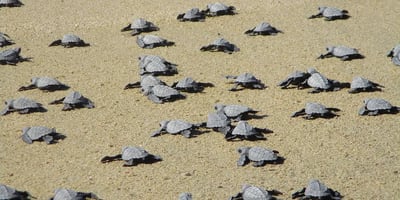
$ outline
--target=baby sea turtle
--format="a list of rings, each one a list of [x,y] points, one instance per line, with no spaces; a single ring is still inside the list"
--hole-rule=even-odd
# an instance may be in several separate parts
[[[254,167],[258,167],[263,166],[268,163],[270,163],[275,164],[280,162],[283,158],[282,158],[278,156],[279,152],[262,147],[261,147],[255,146],[257,147],[240,147],[236,150],[240,155],[240,157],[236,164],[239,166],[243,166],[249,163],[249,161],[255,162],[253,164]]]
[[[175,44],[174,42],[170,41],[167,40],[158,36],[152,35],[138,35],[136,41],[139,47],[143,48],[150,49],[157,47],[166,46],[171,46]]]
[[[90,44],[89,43],[85,43],[79,36],[72,34],[66,34],[61,38],[63,39],[59,39],[52,42],[49,46],[58,46],[60,45],[67,48],[76,47],[81,47],[90,46]]]
[[[225,53],[229,53],[230,54],[234,52],[240,51],[240,49],[235,45],[229,42],[223,38],[217,38],[213,43],[206,46],[201,47],[200,50],[203,51],[221,51]]]
[[[12,188],[3,184],[0,184],[0,199],[9,200],[27,200],[31,198],[29,197],[33,198],[28,192],[24,191],[19,191],[14,188]]]
[[[72,110],[76,108],[82,108],[84,107],[89,109],[94,108],[94,104],[92,101],[85,97],[80,93],[76,91],[70,92],[67,96],[57,100],[55,100],[49,103],[50,104],[64,104],[64,106],[62,109],[63,111],[67,111]]]
[[[287,78],[279,83],[278,84],[277,86],[281,87],[282,89],[286,89],[291,85],[293,85],[297,87],[298,88],[302,87],[303,83],[307,81],[307,80],[311,75],[311,74],[307,72],[303,72],[297,70],[290,74],[289,74]]]
[[[313,68],[308,69],[308,71],[310,75],[306,82],[306,84],[307,86],[314,88],[308,92],[310,93],[318,93],[322,91],[337,91],[341,89],[340,84],[342,84],[337,81],[333,80],[327,78],[323,75]]]
[[[137,88],[141,88],[142,92],[144,92],[148,90],[150,88],[156,85],[165,85],[167,84],[156,77],[150,74],[149,75],[145,75],[141,76],[141,81],[136,82],[132,83],[128,83],[125,87],[124,89]]]
[[[192,137],[192,136],[196,130],[197,129],[203,125],[199,124],[193,124],[183,120],[165,120],[160,122],[160,129],[152,133],[151,137],[153,137],[161,135],[163,133],[168,133],[173,135],[180,134],[188,138]]]
[[[391,57],[392,61],[395,65],[400,66],[400,44],[398,44],[398,45],[394,47],[391,51],[388,52],[387,56],[390,57]]]
[[[175,89],[165,85],[157,85],[150,87],[145,91],[144,90],[144,95],[145,95],[151,100],[155,103],[159,103],[160,104],[164,102],[172,101],[185,98],[185,96]]]
[[[8,100],[5,102],[6,106],[3,110],[0,111],[0,115],[5,115],[11,112],[18,112],[21,114],[27,114],[33,112],[43,112],[47,110],[41,106],[43,105],[33,100],[28,98],[22,97],[23,98],[12,99]]]
[[[159,75],[172,75],[177,74],[177,69],[176,67],[177,65],[170,62],[159,56],[153,55],[143,55],[138,57],[140,70],[139,74],[142,75],[146,74]]]
[[[191,22],[204,21],[205,19],[205,14],[202,12],[197,8],[193,8],[191,9],[185,13],[179,14],[177,17],[178,20],[183,22],[186,21],[193,21]]]
[[[54,196],[49,200],[84,200],[88,198],[93,199],[100,200],[100,199],[96,194],[92,193],[82,192],[78,192],[73,190],[62,188],[60,188],[56,190]]]
[[[326,186],[321,182],[318,180],[313,179],[309,181],[308,186],[292,194],[292,199],[299,198],[299,196],[301,200],[311,200],[315,199],[334,200],[340,200],[342,197],[340,193],[331,189]]]
[[[22,135],[22,139],[25,143],[30,144],[32,144],[34,140],[35,141],[44,141],[48,144],[50,144],[54,142],[59,139],[63,139],[64,138],[60,135],[62,134],[57,133],[55,128],[50,128],[42,126],[34,126],[30,127],[26,127],[22,130],[23,134]]]
[[[14,44],[14,43],[7,34],[0,32],[0,47],[1,47]]]
[[[228,133],[225,137],[227,141],[233,140],[237,138],[241,140],[265,140],[264,133],[272,133],[274,132],[266,128],[256,128],[252,126],[246,121],[239,121],[237,125],[233,129],[232,131]]]
[[[18,0],[0,0],[0,7],[19,7],[25,4],[23,4],[23,3]]]
[[[27,86],[23,86],[18,89],[18,91],[22,91],[29,90],[37,88],[41,90],[51,91],[60,90],[65,90],[69,89],[69,86],[66,85],[53,78],[47,77],[33,77],[31,80],[31,84]]]
[[[230,200],[278,200],[273,196],[279,195],[283,194],[282,193],[276,190],[266,190],[260,187],[255,186],[246,184],[242,186],[242,191],[234,196],[231,197]]]
[[[118,154],[114,156],[106,156],[101,159],[101,162],[104,163],[113,161],[118,160],[124,160],[125,162],[123,166],[132,166],[136,165],[140,163],[152,163],[157,162],[162,160],[163,159],[159,156],[150,154],[144,149],[140,147],[129,146],[127,147],[123,147],[122,150],[122,154]]]
[[[266,22],[263,22],[261,23],[255,27],[251,29],[246,31],[245,34],[252,36],[261,35],[276,35],[278,33],[283,33],[283,32],[270,25],[270,24]]]
[[[369,92],[376,91],[381,91],[381,88],[379,87],[383,87],[382,85],[375,83],[367,79],[358,76],[354,78],[351,83],[349,93]]]
[[[243,119],[248,119],[252,117],[249,115],[254,115],[259,112],[249,107],[241,105],[234,105],[236,104],[231,105],[217,104],[214,107],[214,109],[218,112],[222,112],[230,119],[232,119],[236,121],[239,121]]]
[[[206,124],[206,127],[214,130],[215,131],[223,133],[225,135],[227,135],[231,128],[231,124],[230,126],[231,121],[229,119],[222,111],[218,111],[218,112],[209,113],[208,116]]]
[[[341,9],[333,7],[332,7],[320,6],[322,7],[318,7],[319,12],[315,15],[310,16],[309,19],[324,17],[325,17],[325,20],[329,21],[339,19],[345,19],[349,18],[348,11],[346,10]]]
[[[334,112],[340,111],[339,109],[335,108],[328,108],[325,106],[321,104],[313,102],[307,102],[305,108],[304,108],[292,114],[291,117],[303,116],[303,118],[307,119],[326,118],[331,118],[337,116],[339,116],[331,111],[335,111]]]
[[[368,98],[363,101],[364,105],[360,108],[359,113],[359,115],[366,115],[375,116],[381,114],[395,114],[399,112],[400,112],[400,107],[394,106],[392,104],[385,100],[380,98]]]
[[[234,82],[234,86],[229,90],[231,91],[235,91],[239,90],[237,88],[238,86],[242,86],[243,88],[258,89],[264,89],[265,87],[265,85],[251,73],[244,73],[237,76],[233,76],[231,75],[225,76],[225,78],[230,79],[234,79],[233,84]]]
[[[343,61],[349,61],[353,59],[361,59],[365,57],[359,53],[357,49],[348,47],[346,46],[329,46],[325,48],[327,52],[326,54],[322,54],[316,59],[322,59],[331,57],[335,57],[339,58]]]
[[[0,52],[0,65],[5,65],[7,64],[12,65],[16,65],[16,63],[21,62],[28,61],[31,59],[29,58],[24,58],[20,56],[21,50],[21,48],[17,47],[18,48],[13,48],[5,50]]]
[[[192,200],[192,194],[187,192],[183,193],[179,194],[179,195],[178,199],[181,200]]]
[[[130,24],[122,29],[121,28],[121,32],[125,31],[129,31],[132,30],[131,35],[134,36],[139,34],[143,32],[148,32],[157,31],[160,29],[153,23],[148,21],[142,18],[139,18],[135,20]]]
[[[237,9],[233,6],[228,6],[224,4],[217,2],[216,3],[208,4],[206,9],[201,12],[205,13],[208,16],[212,17],[216,16],[225,15],[232,15],[236,14],[235,10]]]
[[[190,77],[185,77],[183,79],[173,83],[172,86],[174,88],[180,91],[195,93],[193,92],[199,92],[203,91],[205,87],[211,87],[215,86],[211,83],[206,83],[198,82],[194,80]]]

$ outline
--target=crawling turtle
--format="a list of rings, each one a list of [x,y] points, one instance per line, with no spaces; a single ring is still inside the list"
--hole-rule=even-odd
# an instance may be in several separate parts
[[[226,136],[231,129],[232,128],[230,124],[231,122],[227,116],[221,111],[220,111],[218,112],[209,113],[208,116],[206,124],[206,127],[214,130],[215,131],[223,133]]]
[[[270,24],[266,22],[263,22],[261,23],[255,27],[251,29],[246,31],[245,34],[252,36],[261,35],[276,35],[278,33],[283,33],[283,32],[270,25]]]
[[[313,15],[310,16],[309,19],[324,17],[325,17],[325,20],[329,21],[339,19],[345,19],[349,18],[348,11],[346,10],[341,9],[333,7],[320,6],[322,7],[318,7],[319,12],[317,14]]]
[[[341,89],[341,83],[337,81],[326,78],[326,77],[313,68],[307,69],[310,76],[305,82],[307,83],[303,83],[303,88],[305,84],[306,85],[313,88],[309,91],[309,93],[318,93],[324,91],[337,91]]]
[[[170,62],[159,56],[153,55],[143,55],[138,57],[139,61],[140,72],[138,73],[141,75],[147,74],[158,75],[173,75],[178,73],[177,71],[176,64]]]
[[[13,48],[5,50],[0,52],[0,65],[4,65],[8,64],[11,65],[15,65],[19,62],[29,61],[31,59],[29,58],[24,58],[20,56],[21,50],[21,48],[17,47],[18,48]]]
[[[22,135],[22,139],[25,143],[30,144],[32,144],[34,140],[35,141],[44,141],[48,144],[50,144],[57,141],[58,139],[62,139],[63,138],[60,134],[56,132],[55,128],[50,128],[42,126],[33,126],[31,127],[26,127],[22,130],[23,134]]]
[[[278,86],[282,88],[282,89],[286,89],[287,88],[291,85],[297,86],[297,88],[299,88],[303,86],[303,83],[307,81],[307,80],[311,75],[311,74],[307,72],[303,72],[297,70],[290,74],[289,74],[287,78],[279,83],[278,82]]]
[[[4,109],[0,111],[0,115],[5,115],[11,112],[15,112],[16,111],[20,113],[21,114],[27,114],[33,112],[43,112],[47,110],[41,106],[43,105],[33,100],[28,98],[22,97],[23,98],[11,99],[6,101],[5,103],[6,105]]]
[[[0,0],[0,7],[19,7],[25,4],[23,4],[23,3],[18,0]]]
[[[19,191],[15,189],[10,187],[3,184],[0,184],[0,199],[9,200],[27,200],[31,198],[29,197],[33,198],[28,192],[24,191]]]
[[[158,31],[159,29],[154,23],[147,21],[146,20],[142,18],[139,18],[135,20],[130,24],[122,29],[121,28],[121,32],[125,31],[129,31],[132,30],[131,35],[134,36],[139,34],[143,32],[147,32]]]
[[[275,200],[277,199],[273,196],[279,195],[283,194],[282,193],[276,190],[266,190],[260,187],[255,186],[246,184],[242,186],[242,191],[234,196],[231,197],[230,200]]]
[[[189,21],[196,22],[200,21],[204,21],[205,19],[205,14],[202,12],[197,8],[193,8],[191,9],[185,13],[180,14],[177,16],[177,20],[182,21],[180,22]]]
[[[395,65],[400,66],[400,44],[398,44],[398,45],[394,47],[391,51],[388,52],[387,56],[390,57],[391,57],[392,61]]]
[[[33,77],[31,80],[31,84],[27,86],[23,86],[18,89],[18,91],[22,91],[29,90],[37,88],[41,90],[51,91],[60,90],[65,90],[69,89],[69,86],[66,85],[53,78],[47,77]]]
[[[1,47],[14,44],[14,43],[7,34],[0,32],[0,47]]]
[[[233,128],[231,132],[230,132],[225,136],[226,140],[230,141],[235,139],[237,138],[241,140],[265,140],[264,133],[270,133],[274,132],[266,128],[256,128],[252,126],[246,121],[239,121],[237,125]]]
[[[236,150],[240,155],[240,157],[236,164],[239,166],[243,166],[247,164],[250,161],[254,162],[252,166],[257,167],[263,166],[268,163],[279,163],[279,161],[283,159],[282,158],[278,156],[279,152],[262,147],[261,147],[255,146],[257,147],[240,147]]]
[[[151,100],[155,103],[159,103],[160,104],[164,102],[172,101],[185,98],[186,97],[177,90],[166,85],[154,85],[156,86],[148,87],[147,90],[143,91],[144,95],[145,95]]]
[[[225,78],[230,79],[234,79],[233,84],[234,82],[234,86],[229,90],[231,91],[235,91],[239,90],[237,88],[238,86],[242,86],[243,88],[258,89],[264,89],[265,87],[265,85],[251,73],[244,73],[237,76],[233,76],[231,75],[225,76]]]
[[[126,89],[136,88],[140,88],[143,90],[141,91],[146,91],[147,89],[156,85],[166,85],[166,83],[154,76],[150,74],[145,74],[147,75],[143,75],[139,78],[141,78],[141,80],[133,83],[129,83],[123,88]]]
[[[94,108],[94,104],[92,101],[85,97],[80,93],[76,91],[70,92],[67,96],[57,100],[55,100],[49,103],[50,104],[64,104],[64,106],[62,109],[63,111],[67,111],[72,110],[76,108],[82,108],[84,107],[89,109]]]
[[[178,199],[181,200],[192,200],[192,194],[187,192],[183,193],[179,194],[179,195]]]
[[[292,114],[291,117],[303,116],[303,118],[307,119],[326,118],[331,118],[337,116],[339,116],[333,112],[341,111],[339,109],[335,108],[328,108],[325,106],[321,104],[313,102],[307,102],[305,108],[304,108]]]
[[[253,115],[259,112],[249,107],[241,105],[234,105],[236,104],[231,105],[217,104],[214,107],[214,109],[218,112],[222,112],[230,119],[232,119],[236,121],[241,121],[239,120],[251,118],[250,114],[251,115]]]
[[[88,198],[93,199],[100,200],[100,199],[96,194],[92,193],[82,192],[78,192],[73,190],[62,188],[60,188],[56,190],[54,196],[49,200],[84,200]]]
[[[205,87],[211,87],[215,86],[211,83],[208,83],[198,82],[194,80],[190,77],[185,77],[183,79],[173,83],[172,86],[174,88],[180,91],[188,92],[192,92],[192,93],[196,92],[200,92],[204,90]]]
[[[208,4],[206,9],[201,12],[205,13],[208,16],[212,17],[216,16],[225,15],[234,15],[236,14],[235,10],[237,9],[233,6],[228,6],[224,4],[217,2],[216,3]]]
[[[225,53],[229,53],[230,54],[234,52],[240,51],[240,49],[235,45],[229,42],[223,38],[217,38],[213,43],[206,46],[201,47],[200,50],[203,51],[220,51]]]
[[[364,58],[364,56],[360,54],[358,50],[354,48],[352,48],[345,46],[330,46],[326,47],[326,49],[327,53],[323,54],[322,54],[316,59],[322,59],[331,57],[335,57],[339,58],[343,61],[349,61],[353,59],[360,59]]]
[[[60,45],[67,48],[76,47],[83,47],[90,46],[90,44],[89,43],[85,43],[79,36],[72,34],[66,34],[61,38],[63,39],[59,39],[52,42],[49,46],[58,46]]]
[[[138,35],[136,41],[139,47],[143,48],[150,49],[157,47],[166,46],[171,46],[175,44],[174,42],[170,41],[167,40],[158,36],[152,35]]]
[[[363,101],[364,105],[360,108],[359,113],[359,115],[366,115],[375,116],[381,114],[386,114],[384,113],[391,114],[395,114],[399,112],[400,112],[400,107],[394,106],[392,104],[385,100],[380,98],[368,98]]]
[[[160,129],[152,133],[151,137],[153,137],[161,135],[163,133],[168,133],[173,135],[180,134],[188,138],[192,137],[193,133],[201,126],[203,125],[199,124],[194,124],[187,122],[183,120],[165,120],[160,122]]]
[[[340,200],[342,197],[340,193],[331,189],[326,186],[321,182],[318,180],[313,179],[309,181],[308,186],[292,194],[292,199],[299,198],[303,200],[323,199],[326,200]]]
[[[122,154],[118,154],[114,156],[106,156],[101,159],[101,162],[104,163],[113,161],[118,160],[124,160],[125,162],[123,166],[132,166],[136,165],[140,163],[152,163],[163,160],[160,156],[150,154],[144,149],[140,147],[137,147],[129,146],[127,147],[123,147],[122,150]]]
[[[354,78],[351,83],[349,93],[369,92],[376,91],[381,91],[381,87],[383,87],[382,85],[375,83],[367,79],[358,76]]]

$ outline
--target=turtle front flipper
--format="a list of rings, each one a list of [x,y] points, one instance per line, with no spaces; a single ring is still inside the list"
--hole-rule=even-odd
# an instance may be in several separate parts
[[[147,95],[148,99],[149,99],[155,103],[160,104],[164,103],[163,102],[160,98],[153,94],[149,94]]]
[[[234,83],[234,86],[228,90],[231,91],[236,91],[239,89],[237,89],[240,84],[238,83]]]
[[[304,195],[306,188],[303,188],[303,189],[296,192],[292,194],[292,199],[298,198],[299,197],[303,197],[305,194]]]
[[[5,115],[10,111],[9,106],[7,106],[2,110],[0,111],[0,115]]]
[[[302,109],[298,111],[293,113],[291,116],[292,117],[297,117],[305,114],[305,109]]]
[[[139,82],[132,83],[128,83],[124,88],[124,90],[134,88],[140,88],[141,86],[140,87],[140,82],[138,81]]]
[[[253,163],[253,166],[256,167],[260,167],[265,165],[266,163],[266,161],[264,160],[260,160],[262,161],[257,161]]]
[[[358,111],[359,115],[364,115],[368,114],[369,111],[365,108],[365,107],[364,105],[361,109],[360,107],[359,113]]]
[[[103,163],[110,162],[118,160],[122,160],[122,154],[118,154],[114,156],[106,156],[101,159],[102,164]]]
[[[152,133],[150,137],[156,137],[161,135],[161,132],[165,129],[161,128],[160,129]]]
[[[206,45],[208,46],[204,46],[199,49],[202,51],[210,51],[215,50],[216,46],[214,45]]]
[[[241,155],[238,160],[237,163],[238,166],[243,166],[247,164],[249,160],[248,159],[248,158],[245,154],[241,154]]]
[[[49,46],[58,46],[62,44],[62,43],[61,39],[57,40],[56,40],[52,42]]]
[[[49,103],[50,105],[55,104],[59,104],[63,103],[63,102],[65,98],[64,96],[63,98],[56,100],[53,101]]]
[[[29,90],[37,88],[36,85],[32,84],[31,85],[25,86],[20,87],[18,90],[18,91],[22,91]]]
[[[127,26],[121,29],[121,32],[133,30],[131,28],[131,24],[128,24]]]
[[[62,111],[67,111],[75,109],[73,108],[75,107],[71,104],[65,103],[63,109],[62,107]]]

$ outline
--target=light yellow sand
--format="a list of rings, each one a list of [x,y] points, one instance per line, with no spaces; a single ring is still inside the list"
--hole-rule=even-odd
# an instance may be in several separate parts
[[[177,199],[180,192],[192,192],[194,199],[226,199],[240,191],[241,186],[246,183],[283,192],[280,199],[290,199],[292,193],[306,185],[309,179],[318,178],[347,199],[400,199],[400,152],[399,115],[383,115],[376,117],[360,117],[357,113],[365,97],[383,97],[395,105],[400,105],[400,68],[392,64],[386,53],[399,42],[400,26],[396,9],[400,7],[399,0],[367,1],[307,1],[228,1],[223,3],[237,7],[238,15],[208,18],[202,23],[181,23],[176,20],[177,15],[193,7],[204,8],[209,1],[135,1],[129,0],[119,1],[39,0],[31,1],[25,0],[22,8],[0,8],[1,20],[0,31],[7,33],[22,50],[21,56],[33,57],[32,62],[21,63],[16,66],[0,66],[0,101],[25,96],[44,104],[49,112],[24,115],[14,113],[0,117],[0,182],[21,190],[26,190],[39,199],[46,199],[52,196],[54,189],[61,187],[93,193],[104,199]],[[268,141],[226,142],[221,134],[212,132],[190,139],[179,136],[165,135],[155,138],[148,138],[158,127],[159,121],[167,119],[182,119],[193,122],[204,121],[216,102],[228,104],[243,104],[258,110],[269,117],[249,121],[253,126],[270,128],[275,132],[267,135]],[[158,105],[151,102],[137,90],[122,90],[126,83],[139,80],[137,57],[144,54],[159,55],[178,65],[179,75],[160,78],[169,84],[188,75],[199,81],[212,82],[217,87],[207,88],[203,94],[188,94],[186,100]],[[346,82],[359,75],[384,85],[383,92],[350,94],[345,90],[309,95],[306,90],[282,90],[275,85],[294,70],[305,70],[312,65],[329,78]],[[159,25],[160,31],[151,33],[176,42],[176,46],[149,50],[139,48],[130,34],[119,30],[137,17],[142,17]],[[283,165],[268,165],[258,169],[251,166],[237,167],[238,154],[236,148],[243,145],[268,147],[279,151],[286,160]],[[129,168],[122,168],[122,162],[100,163],[102,156],[118,154],[125,145],[137,145],[145,147],[149,152],[162,156],[164,161],[149,165],[143,164]],[[53,145],[37,142],[27,146],[20,138],[22,128],[35,125],[54,127],[68,138]],[[330,120],[320,119],[309,121],[299,118],[290,118],[291,113],[300,109],[309,101],[316,101],[328,106],[340,108],[339,117]],[[72,90],[78,91],[95,102],[97,108],[61,112],[61,106],[46,105],[51,101],[62,97]],[[227,91],[230,86],[222,76],[239,74],[244,72],[252,72],[269,87],[264,90]],[[16,92],[20,86],[27,85],[32,76],[51,76],[71,86],[71,90],[48,93],[37,90]],[[325,46],[339,44],[358,48],[366,59],[343,62],[335,58],[320,60],[314,59],[324,52]],[[315,14],[320,4],[348,9],[351,19],[328,22],[321,19],[307,20],[308,15]],[[215,40],[219,35],[237,45],[242,51],[232,54],[200,52],[199,48]],[[92,46],[85,48],[48,47],[49,43],[67,33],[77,34]],[[256,37],[245,36],[243,32],[265,20],[285,33],[276,36]]]

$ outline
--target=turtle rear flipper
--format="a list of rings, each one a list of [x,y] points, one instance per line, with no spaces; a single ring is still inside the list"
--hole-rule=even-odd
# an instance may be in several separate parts
[[[118,160],[122,160],[122,154],[118,154],[114,156],[106,156],[101,159],[101,162],[104,163]]]
[[[75,198],[80,199],[85,199],[87,198],[99,200],[101,199],[96,195],[93,193],[77,192],[77,197]]]
[[[181,132],[181,133],[184,137],[189,138],[193,135],[190,134],[192,134],[191,130],[185,130]]]
[[[48,144],[51,144],[54,140],[53,136],[50,135],[46,135],[42,137],[43,141],[44,141]]]
[[[83,105],[85,108],[91,109],[96,107],[95,106],[93,102],[88,99],[87,98],[87,102]]]
[[[58,46],[62,44],[62,43],[61,39],[57,40],[56,40],[52,42],[49,46]]]
[[[264,160],[260,160],[262,161],[255,161],[253,164],[254,167],[260,167],[265,165],[266,163],[266,161]]]

